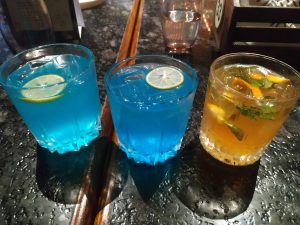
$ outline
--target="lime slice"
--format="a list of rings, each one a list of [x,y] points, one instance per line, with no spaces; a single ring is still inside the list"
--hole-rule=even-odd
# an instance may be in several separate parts
[[[146,77],[146,82],[151,86],[155,88],[164,90],[167,89],[172,89],[177,87],[183,83],[184,79],[182,72],[178,69],[174,67],[158,67],[149,72]]]
[[[58,75],[53,74],[49,74],[47,75],[43,75],[35,78],[27,82],[22,88],[21,93],[23,97],[19,99],[24,101],[40,103],[53,101],[63,96],[63,94],[59,94],[66,88],[65,80],[64,78]]]

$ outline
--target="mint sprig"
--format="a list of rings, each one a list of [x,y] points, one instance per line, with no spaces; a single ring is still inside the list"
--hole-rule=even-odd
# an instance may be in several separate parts
[[[227,74],[232,75],[232,76],[241,78],[242,79],[247,80],[249,77],[249,73],[250,71],[258,68],[258,66],[252,65],[248,66],[233,66],[225,68],[226,75]]]
[[[250,118],[254,120],[260,119],[273,120],[275,119],[278,112],[278,111],[277,107],[273,104],[269,103],[264,103],[259,107],[248,106],[242,105],[236,105],[236,107],[240,112],[241,114]]]
[[[252,85],[256,87],[269,88],[274,84],[268,80],[265,78],[258,80],[252,79],[249,77],[249,73],[253,70],[257,70],[258,66],[252,65],[248,66],[238,67],[229,67],[225,69],[226,73],[232,76],[238,77],[244,80]]]
[[[269,88],[274,84],[267,79],[265,77],[264,79],[258,80],[250,80],[251,85],[255,86],[256,87]]]

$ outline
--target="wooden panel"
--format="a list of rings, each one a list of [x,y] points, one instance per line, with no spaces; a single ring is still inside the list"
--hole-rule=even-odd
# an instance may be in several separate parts
[[[252,52],[270,56],[276,58],[285,62],[289,64],[299,71],[300,71],[299,55],[300,53],[300,45],[283,46],[279,46],[275,45],[276,46],[270,46],[268,42],[264,45],[261,43],[254,43],[250,46],[242,43],[234,43],[231,49],[227,52],[225,53],[234,52]]]
[[[235,21],[242,22],[259,22],[280,23],[300,23],[300,8],[285,8],[265,7],[235,7],[234,16],[233,16]]]
[[[234,37],[235,41],[254,42],[267,42],[288,43],[295,43],[300,42],[300,29],[275,28],[269,27],[271,28],[260,28],[254,27],[250,28],[246,27],[237,27],[235,30]]]

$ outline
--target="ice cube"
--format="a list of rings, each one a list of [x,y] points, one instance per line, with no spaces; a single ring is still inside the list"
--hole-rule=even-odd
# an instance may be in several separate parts
[[[74,59],[75,58],[70,55],[59,55],[55,57],[52,60],[54,64],[55,67],[58,68],[63,68],[65,67],[69,65],[67,64],[75,64]]]
[[[253,72],[257,72],[258,74],[262,74],[266,76],[266,75],[271,73],[272,72],[264,67],[258,66],[256,67],[254,67],[256,68],[251,71]]]

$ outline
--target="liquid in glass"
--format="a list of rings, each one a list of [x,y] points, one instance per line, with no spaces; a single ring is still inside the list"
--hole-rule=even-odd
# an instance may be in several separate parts
[[[217,159],[231,165],[246,165],[251,164],[259,160],[262,154],[287,118],[289,113],[296,103],[299,92],[299,78],[296,71],[292,70],[295,76],[277,72],[259,64],[237,64],[227,64],[212,70],[209,78],[205,101],[203,118],[201,123],[200,138],[202,144],[207,152]],[[292,72],[286,70],[287,74]]]
[[[106,76],[106,87],[109,99],[114,124],[117,134],[120,148],[126,153],[129,158],[133,158],[137,163],[146,163],[154,165],[159,162],[163,162],[171,157],[175,156],[181,145],[181,141],[185,132],[196,89],[197,85],[197,80],[195,72],[191,72],[192,68],[188,73],[183,69],[175,68],[175,70],[180,70],[184,78],[184,82],[177,87],[165,90],[161,90],[151,86],[146,82],[146,75],[158,68],[170,68],[170,66],[162,63],[158,63],[159,59],[154,62],[138,63],[132,65],[126,66],[119,70],[112,76]],[[165,60],[172,60],[167,57],[161,57]]]
[[[99,97],[96,82],[95,69],[94,62],[87,58],[79,55],[67,54],[51,55],[31,60],[22,65],[10,73],[6,78],[4,87],[11,100],[34,136],[40,145],[48,150],[63,153],[70,151],[79,150],[81,146],[85,146],[98,136],[100,127],[99,120],[100,108]]]

